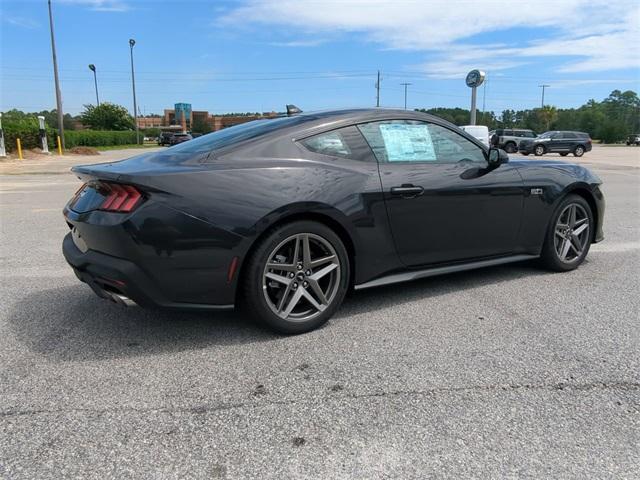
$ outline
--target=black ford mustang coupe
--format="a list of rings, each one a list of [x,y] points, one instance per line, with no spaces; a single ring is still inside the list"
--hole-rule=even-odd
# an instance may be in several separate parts
[[[160,152],[149,153],[118,162],[74,167],[72,171],[85,183],[65,207],[64,215],[71,231],[63,241],[63,253],[77,275],[100,296],[123,304],[214,310],[241,307],[279,332],[300,333],[320,326],[332,316],[350,288],[363,289],[445,273],[536,258],[553,271],[568,271],[580,266],[593,243],[602,240],[604,201],[599,178],[584,167],[560,161],[510,160],[504,151],[487,147],[453,125],[433,116],[401,110],[362,109],[300,114],[282,118],[254,121],[210,134]]]

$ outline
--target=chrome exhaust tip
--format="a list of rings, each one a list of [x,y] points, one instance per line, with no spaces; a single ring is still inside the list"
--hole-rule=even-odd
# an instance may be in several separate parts
[[[133,300],[126,296],[121,294],[115,293],[110,293],[110,296],[111,300],[120,305],[127,307],[133,307],[138,305],[133,301]]]

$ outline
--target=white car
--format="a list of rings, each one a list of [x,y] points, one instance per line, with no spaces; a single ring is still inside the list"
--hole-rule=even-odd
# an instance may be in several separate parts
[[[464,126],[459,127],[468,133],[472,136],[479,140],[487,146],[490,146],[489,138],[489,134],[488,127],[483,125],[468,125]]]

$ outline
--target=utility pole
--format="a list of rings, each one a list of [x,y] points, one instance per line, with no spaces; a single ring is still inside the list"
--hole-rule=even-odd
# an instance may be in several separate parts
[[[135,78],[134,73],[133,52],[133,48],[136,43],[134,39],[129,39],[130,50],[131,68],[132,79],[133,99],[133,109],[134,119],[136,134],[136,143],[139,144],[139,130],[137,117],[138,115],[136,99]]]
[[[376,88],[377,92],[376,99],[376,107],[379,107],[380,105],[380,72],[378,69],[377,73],[377,77]]]
[[[404,110],[407,110],[407,87],[410,85],[412,85],[412,83],[402,83],[400,84],[404,86]]]
[[[90,64],[89,66],[88,64],[89,69],[93,72],[94,76],[95,90],[96,94],[96,98],[97,106],[100,106],[99,98],[98,93],[97,79],[96,68],[94,64]]]
[[[544,103],[545,89],[550,87],[551,86],[547,84],[543,84],[538,86],[541,88],[542,88],[542,93],[541,108],[544,108]]]
[[[64,119],[62,108],[62,98],[59,83],[56,49],[55,44],[53,20],[52,13],[51,0],[48,0],[48,6],[50,26],[51,43],[53,63],[57,110],[58,126],[58,131],[63,150],[65,147],[63,118]]]

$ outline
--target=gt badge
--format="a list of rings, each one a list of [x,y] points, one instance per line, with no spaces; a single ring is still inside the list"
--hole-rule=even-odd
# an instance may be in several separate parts
[[[541,188],[531,188],[531,195],[542,195],[543,193],[543,189]]]

